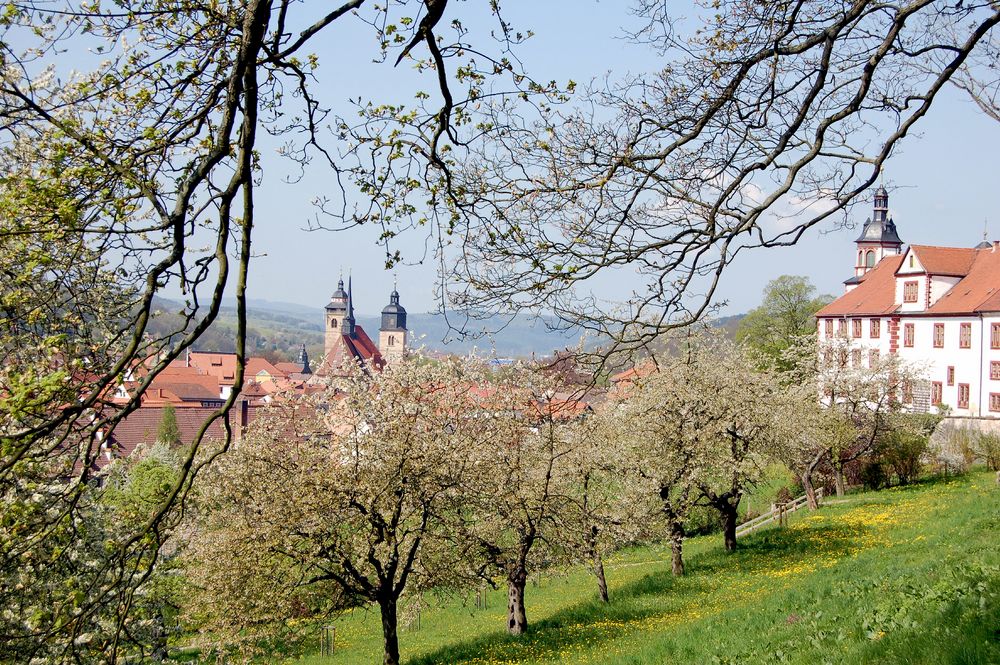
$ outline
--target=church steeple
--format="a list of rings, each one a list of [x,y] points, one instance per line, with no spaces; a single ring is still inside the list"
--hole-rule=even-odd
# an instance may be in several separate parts
[[[356,323],[354,315],[352,285],[352,277],[349,275],[346,299],[346,314],[342,321],[341,331],[345,334],[353,336],[355,333],[355,327]]]
[[[857,285],[865,274],[881,261],[884,257],[901,253],[903,244],[897,232],[894,221],[889,217],[888,201],[889,196],[885,187],[881,183],[874,193],[873,215],[865,223],[861,233],[856,240],[856,259],[854,276],[845,282],[848,290]]]
[[[299,360],[302,367],[300,371],[301,374],[312,374],[312,370],[310,366],[309,360],[305,345],[303,342],[301,349]]]
[[[400,304],[400,297],[394,282],[394,288],[389,297],[389,304],[384,307],[382,311],[379,335],[379,347],[381,355],[387,360],[391,362],[402,357],[406,350],[408,332],[406,325],[406,310]]]

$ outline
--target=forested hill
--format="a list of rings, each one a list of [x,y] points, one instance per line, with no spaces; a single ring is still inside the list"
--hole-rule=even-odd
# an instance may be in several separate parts
[[[554,350],[577,346],[582,330],[554,330],[555,319],[519,316],[510,321],[497,317],[487,321],[468,321],[459,313],[452,312],[448,315],[412,312],[407,314],[412,346],[425,348],[432,351],[465,354],[475,349],[486,356],[513,357],[549,356]],[[321,357],[323,347],[323,309],[290,303],[248,299],[248,348],[250,353],[276,360],[296,360],[303,342],[312,358]],[[234,303],[223,306],[219,319],[196,344],[196,349],[226,352],[233,352],[236,326]],[[180,320],[176,313],[182,305],[174,301],[159,298],[154,305],[159,313],[152,325],[154,334],[163,334],[176,329]],[[357,321],[376,342],[380,319],[378,315],[357,314]],[[463,337],[449,328],[449,321],[456,329],[464,324],[469,331],[498,330],[495,334]],[[742,315],[720,318],[716,324],[731,332]]]
[[[498,318],[483,322],[468,322],[467,328],[471,331],[493,328],[500,330],[495,335],[462,337],[449,329],[449,320],[456,328],[466,321],[460,314],[450,313],[447,319],[442,315],[410,312],[407,316],[412,346],[440,352],[464,354],[476,349],[484,354],[505,357],[526,357],[551,354],[554,350],[577,345],[581,331],[552,330],[546,323],[555,324],[555,319],[539,320],[524,316],[517,317],[511,322]],[[251,353],[284,360],[296,358],[303,342],[313,359],[322,355],[324,309],[289,303],[250,299],[248,303],[248,347]],[[236,326],[235,307],[231,302],[223,307],[219,319],[196,344],[197,349],[233,352]],[[172,300],[156,300],[155,309],[161,313],[153,320],[153,333],[163,334],[176,329],[180,320],[176,313],[182,305]],[[380,315],[357,314],[357,321],[376,342],[380,321]]]

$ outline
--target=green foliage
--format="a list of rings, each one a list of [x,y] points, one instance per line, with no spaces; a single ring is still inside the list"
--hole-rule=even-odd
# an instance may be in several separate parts
[[[976,452],[986,465],[988,469],[993,471],[1000,470],[1000,436],[995,433],[983,433],[979,438],[977,442]]]
[[[879,440],[862,470],[862,479],[868,489],[876,489],[893,481],[901,485],[909,484],[919,476],[923,468],[923,463],[929,448],[929,438],[941,420],[940,416],[933,414],[902,414],[899,418],[898,427],[885,433]]]
[[[159,425],[156,442],[162,444],[169,446],[175,446],[181,444],[181,438],[174,406],[168,403],[164,407],[162,413],[161,421]]]
[[[928,448],[928,437],[917,434],[902,433],[891,438],[878,454],[890,473],[894,475],[898,484],[903,485],[909,484],[918,476],[921,470],[921,460]]]
[[[782,364],[782,354],[800,337],[814,333],[816,324],[813,315],[822,307],[832,301],[833,297],[826,295],[815,295],[816,290],[806,277],[783,275],[767,283],[761,305],[751,311],[740,321],[736,334],[737,341],[748,345]]]
[[[880,459],[876,458],[866,461],[862,466],[860,475],[863,487],[868,490],[878,490],[886,486],[889,481],[885,466]]]
[[[171,571],[170,555],[162,554],[164,563],[152,576],[146,576],[159,543],[155,534],[149,532],[124,561],[124,570],[115,567],[121,542],[160,507],[177,478],[177,459],[162,445],[115,465],[108,471],[102,488],[96,483],[80,486],[74,512],[53,516],[50,511],[53,497],[61,497],[62,487],[41,482],[23,482],[17,490],[4,493],[4,510],[0,519],[0,633],[8,637],[0,641],[0,662],[103,662],[117,640],[118,656],[166,651],[165,625],[171,615],[179,579]],[[46,523],[47,538],[29,538],[24,535]],[[134,578],[127,589],[122,589],[115,578],[120,574]],[[15,638],[25,628],[33,633],[30,637]],[[121,620],[125,638],[115,636]],[[129,613],[124,613],[122,604],[129,604]]]

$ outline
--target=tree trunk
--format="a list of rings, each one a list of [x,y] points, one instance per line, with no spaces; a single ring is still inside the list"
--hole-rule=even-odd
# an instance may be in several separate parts
[[[597,579],[598,590],[601,601],[605,603],[609,602],[608,590],[603,563],[603,559],[599,550],[593,549],[593,565],[594,573]]]
[[[163,663],[168,659],[169,653],[167,635],[163,613],[161,608],[157,607],[153,618],[152,645],[151,660],[156,663]]]
[[[513,635],[521,635],[527,631],[527,623],[524,600],[524,596],[527,577],[526,570],[522,567],[508,577],[508,632]]]
[[[845,493],[845,487],[843,471],[843,466],[841,462],[837,461],[834,464],[836,496],[843,497]]]
[[[815,489],[812,482],[811,472],[806,472],[801,475],[802,484],[807,500],[808,508],[811,510],[817,510],[819,506],[817,501]]]
[[[399,665],[400,659],[399,652],[397,628],[397,599],[393,597],[387,598],[380,598],[378,602],[380,608],[383,632],[384,650],[383,661],[383,665]]]
[[[725,549],[728,551],[734,551],[737,545],[736,538],[736,532],[738,521],[738,500],[735,505],[729,501],[720,503],[719,508],[722,518],[722,523],[724,534]]]
[[[684,575],[684,565],[682,553],[684,532],[683,526],[676,524],[671,526],[670,540],[671,544],[671,553],[672,573],[675,577]]]

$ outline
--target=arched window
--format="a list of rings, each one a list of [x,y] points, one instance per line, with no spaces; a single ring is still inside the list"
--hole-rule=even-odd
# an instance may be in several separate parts
[[[338,322],[336,318],[331,318],[330,322],[330,326],[332,329],[337,328],[338,324]]]
[[[870,250],[866,253],[865,262],[866,267],[870,268],[874,267],[875,263],[875,252],[872,250]]]
[[[859,266],[863,265],[863,253],[860,249],[858,252],[857,265]]]
[[[390,335],[388,339],[388,346],[390,346],[390,347],[395,345],[395,339],[394,335]]]

